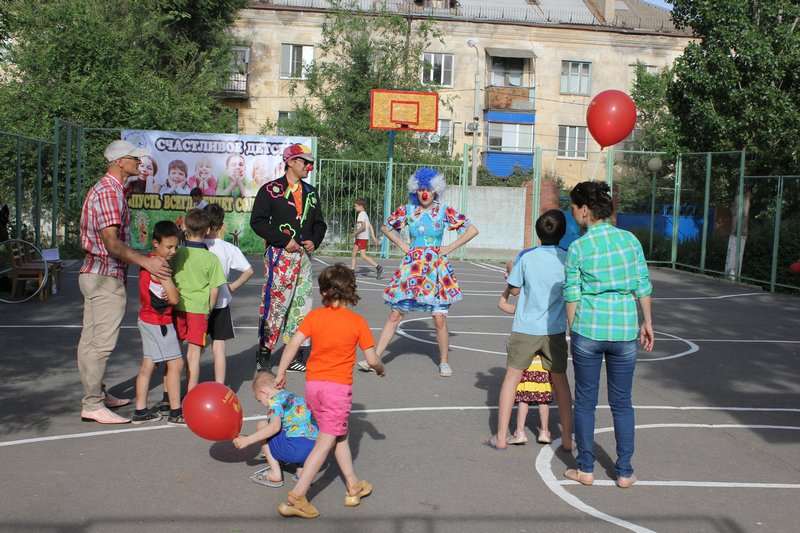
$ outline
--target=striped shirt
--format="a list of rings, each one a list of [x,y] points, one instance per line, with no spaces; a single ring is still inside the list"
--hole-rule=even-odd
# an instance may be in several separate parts
[[[568,302],[577,302],[577,309],[571,330],[590,339],[601,341],[628,341],[636,339],[639,330],[636,299],[650,295],[653,290],[641,245],[632,233],[614,227],[607,222],[600,222],[589,227],[585,235],[572,242],[567,253],[565,265],[564,299]]]
[[[109,276],[124,280],[127,272],[128,264],[111,256],[106,248],[101,235],[101,230],[110,226],[118,226],[117,237],[122,243],[126,244],[130,243],[130,229],[131,217],[124,194],[122,184],[113,176],[106,174],[88,192],[82,209],[80,228],[82,246],[86,253],[80,272]]]

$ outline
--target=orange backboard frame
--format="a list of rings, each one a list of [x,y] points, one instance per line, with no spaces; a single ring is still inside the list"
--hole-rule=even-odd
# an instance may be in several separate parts
[[[397,91],[392,90],[372,89],[371,94],[370,119],[370,129],[391,130],[402,130],[424,132],[438,132],[438,109],[439,97],[438,93],[432,92]]]

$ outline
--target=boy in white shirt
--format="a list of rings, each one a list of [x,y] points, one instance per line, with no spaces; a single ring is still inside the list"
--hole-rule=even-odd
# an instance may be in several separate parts
[[[204,241],[209,250],[219,258],[226,280],[233,269],[242,273],[233,282],[220,286],[216,303],[209,316],[208,325],[208,335],[213,339],[212,350],[214,361],[215,381],[224,384],[226,369],[226,340],[235,337],[230,308],[232,293],[247,281],[253,274],[253,268],[239,248],[223,240],[221,236],[224,223],[225,210],[217,204],[209,204],[203,209],[209,214],[211,221],[210,232]]]
[[[383,266],[380,265],[367,255],[366,250],[369,238],[371,237],[375,245],[378,245],[378,241],[375,235],[374,230],[369,220],[369,216],[366,212],[366,199],[360,198],[355,201],[354,205],[357,215],[357,224],[356,229],[352,234],[355,240],[352,250],[351,259],[351,270],[355,270],[356,264],[356,256],[360,251],[360,257],[372,266],[376,268],[376,278],[381,280],[383,272]]]

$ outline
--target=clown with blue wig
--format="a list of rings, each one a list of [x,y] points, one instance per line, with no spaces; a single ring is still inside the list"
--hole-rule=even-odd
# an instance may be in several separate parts
[[[408,181],[409,203],[399,206],[390,216],[381,230],[385,236],[407,254],[384,291],[383,297],[391,311],[376,346],[378,357],[386,349],[404,315],[409,312],[428,312],[432,314],[440,355],[439,374],[445,377],[453,375],[448,361],[449,339],[446,318],[450,306],[463,298],[447,255],[462,246],[478,234],[478,230],[466,216],[441,201],[446,185],[444,176],[434,169],[421,168]],[[442,245],[445,230],[458,232],[458,238],[448,245]],[[405,242],[400,235],[402,227],[408,227],[410,243]],[[369,367],[362,360],[358,368],[368,371]]]

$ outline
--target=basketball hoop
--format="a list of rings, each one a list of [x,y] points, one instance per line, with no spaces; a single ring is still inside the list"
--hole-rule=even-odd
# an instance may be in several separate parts
[[[377,89],[373,89],[371,93],[370,122],[370,129],[395,130],[422,132],[438,132],[438,93],[431,92],[398,91]]]

